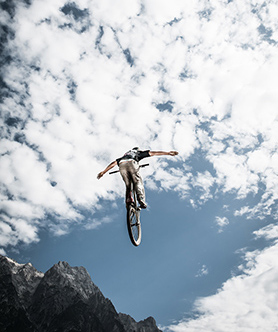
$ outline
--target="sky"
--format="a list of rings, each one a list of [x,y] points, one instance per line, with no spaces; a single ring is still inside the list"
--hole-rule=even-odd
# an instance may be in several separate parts
[[[276,0],[192,0],[188,1],[142,0],[30,0],[0,1],[1,51],[0,84],[1,121],[0,162],[0,253],[23,263],[30,262],[43,273],[58,261],[66,260],[73,266],[84,266],[105,296],[111,299],[117,311],[127,313],[139,321],[153,315],[163,332],[216,331],[222,332],[277,331],[278,295],[278,228],[277,224],[278,178],[278,109],[278,4]],[[124,184],[119,174],[105,176],[99,181],[95,176],[112,161],[134,146],[154,150],[179,150],[178,157],[153,157],[145,160],[151,164],[142,170],[149,209],[142,211],[142,244],[136,249],[129,241],[125,223]]]

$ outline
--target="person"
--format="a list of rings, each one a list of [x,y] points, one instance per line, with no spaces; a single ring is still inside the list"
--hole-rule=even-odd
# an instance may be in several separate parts
[[[126,204],[130,204],[133,200],[131,190],[131,181],[134,183],[136,195],[141,208],[143,209],[147,208],[145,200],[145,192],[143,182],[139,172],[139,161],[145,158],[155,156],[174,156],[178,155],[178,151],[171,151],[167,152],[163,151],[153,151],[147,150],[141,151],[138,147],[134,147],[134,148],[128,151],[121,157],[110,163],[102,172],[98,173],[97,178],[99,179],[107,172],[118,164],[120,173],[126,186]]]

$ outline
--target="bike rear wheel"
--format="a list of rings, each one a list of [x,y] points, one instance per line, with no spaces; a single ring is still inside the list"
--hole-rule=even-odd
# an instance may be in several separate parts
[[[127,208],[127,223],[128,231],[130,238],[131,241],[133,245],[138,246],[141,242],[141,232],[140,213],[140,209],[136,208],[132,205],[129,205]]]
[[[140,213],[140,209],[137,205],[136,202],[136,198],[134,194],[134,203],[129,204],[127,207],[127,225],[129,236],[131,241],[134,246],[138,246],[141,242],[141,232]]]

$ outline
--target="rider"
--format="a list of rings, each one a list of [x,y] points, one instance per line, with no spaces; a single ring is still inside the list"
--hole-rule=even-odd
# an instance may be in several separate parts
[[[171,151],[167,152],[161,151],[140,150],[137,146],[131,150],[127,151],[123,156],[110,163],[104,170],[97,175],[97,178],[100,179],[104,174],[118,164],[120,173],[125,183],[126,187],[126,203],[128,204],[133,201],[131,191],[131,180],[134,184],[137,198],[141,208],[145,209],[147,206],[145,202],[145,194],[143,182],[141,177],[139,173],[139,161],[146,157],[157,156],[161,156],[166,155],[175,156],[179,153],[176,151]]]

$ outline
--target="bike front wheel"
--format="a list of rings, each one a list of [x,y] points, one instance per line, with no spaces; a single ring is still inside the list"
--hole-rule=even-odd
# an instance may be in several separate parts
[[[137,207],[132,204],[131,204],[127,206],[127,223],[128,231],[130,238],[131,241],[133,245],[138,246],[141,242],[141,232],[140,213],[140,208]]]

